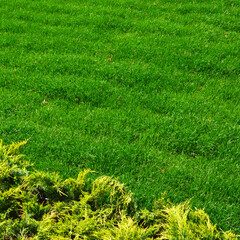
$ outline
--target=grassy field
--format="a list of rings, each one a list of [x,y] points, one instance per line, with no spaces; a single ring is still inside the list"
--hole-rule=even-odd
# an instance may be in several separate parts
[[[133,192],[139,206],[150,208],[154,200],[159,198],[162,192],[166,191],[166,196],[176,204],[192,197],[192,206],[205,209],[214,223],[224,230],[232,229],[236,233],[240,233],[240,69],[240,2],[233,0],[200,1],[148,0],[120,0],[116,1],[104,0],[37,0],[0,0],[0,137],[6,143],[31,138],[23,151],[34,164],[37,169],[60,172],[64,177],[76,176],[80,169],[89,168],[103,174],[117,177],[122,182],[126,183]]]

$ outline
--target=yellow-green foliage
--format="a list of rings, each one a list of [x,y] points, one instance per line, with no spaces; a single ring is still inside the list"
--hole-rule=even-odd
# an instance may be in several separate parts
[[[238,239],[232,232],[219,232],[216,227],[211,223],[207,214],[202,210],[192,210],[189,205],[188,201],[182,204],[175,206],[169,202],[165,201],[164,197],[155,202],[152,211],[145,210],[138,210],[132,198],[132,194],[126,190],[125,186],[113,178],[104,176],[91,180],[88,175],[93,171],[87,170],[81,171],[76,179],[70,178],[64,181],[61,178],[58,174],[41,172],[27,169],[31,165],[23,159],[21,155],[17,155],[17,151],[26,141],[4,147],[0,140],[0,239],[29,239],[56,240],[64,239],[115,240],[174,239]]]
[[[215,225],[212,224],[207,214],[202,210],[195,209],[197,210],[193,211],[189,205],[189,201],[185,201],[187,202],[168,208],[167,206],[163,211],[163,213],[165,220],[163,224],[162,223],[163,231],[160,239],[170,239],[168,240],[180,239],[184,240],[193,239],[199,240],[200,239],[210,239],[208,240],[217,239],[233,239],[234,235],[230,232],[225,233],[224,237],[221,237],[221,235],[218,231]]]

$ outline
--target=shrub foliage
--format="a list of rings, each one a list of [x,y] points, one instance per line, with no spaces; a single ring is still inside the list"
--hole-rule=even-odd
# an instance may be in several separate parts
[[[125,186],[113,178],[106,176],[100,177],[94,180],[89,177],[90,170],[85,170],[81,171],[76,179],[70,178],[66,180],[62,180],[58,174],[37,171],[32,169],[30,163],[24,159],[22,155],[17,154],[18,149],[27,142],[25,141],[5,146],[0,140],[0,239],[42,239],[47,240],[66,239],[112,240],[175,239],[237,239],[237,236],[230,232],[221,232],[210,221],[208,216],[203,210],[191,209],[189,205],[189,200],[176,206],[162,198],[156,201],[151,212],[145,209],[141,210],[137,209],[131,193],[127,190]]]

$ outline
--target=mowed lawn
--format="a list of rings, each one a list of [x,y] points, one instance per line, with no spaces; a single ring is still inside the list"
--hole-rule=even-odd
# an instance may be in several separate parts
[[[166,190],[166,197],[175,203],[179,203],[191,198],[192,207],[204,208],[214,223],[224,230],[232,229],[236,233],[240,233],[240,70],[240,2],[235,0],[195,1],[159,0],[66,0],[0,0],[0,138],[4,139],[5,144],[30,138],[28,144],[22,151],[38,170],[56,171],[65,177],[75,177],[80,169],[87,168],[97,171],[97,174],[113,176],[125,183],[134,194],[139,207],[151,208],[154,201]]]

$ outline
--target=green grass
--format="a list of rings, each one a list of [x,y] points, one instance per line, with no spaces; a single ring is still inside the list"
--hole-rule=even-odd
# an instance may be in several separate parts
[[[39,170],[58,171],[66,178],[70,176],[77,176],[80,169],[89,168],[102,174],[116,177],[122,182],[126,183],[133,192],[140,206],[150,208],[154,200],[160,197],[162,192],[167,191],[167,196],[176,204],[192,197],[192,206],[205,209],[212,221],[224,230],[232,229],[236,233],[240,233],[240,162],[240,60],[239,56],[240,36],[240,5],[238,1],[221,0],[181,1],[120,0],[116,1],[104,0],[77,1],[46,0],[0,0],[0,136],[6,143],[31,138],[24,152]]]

